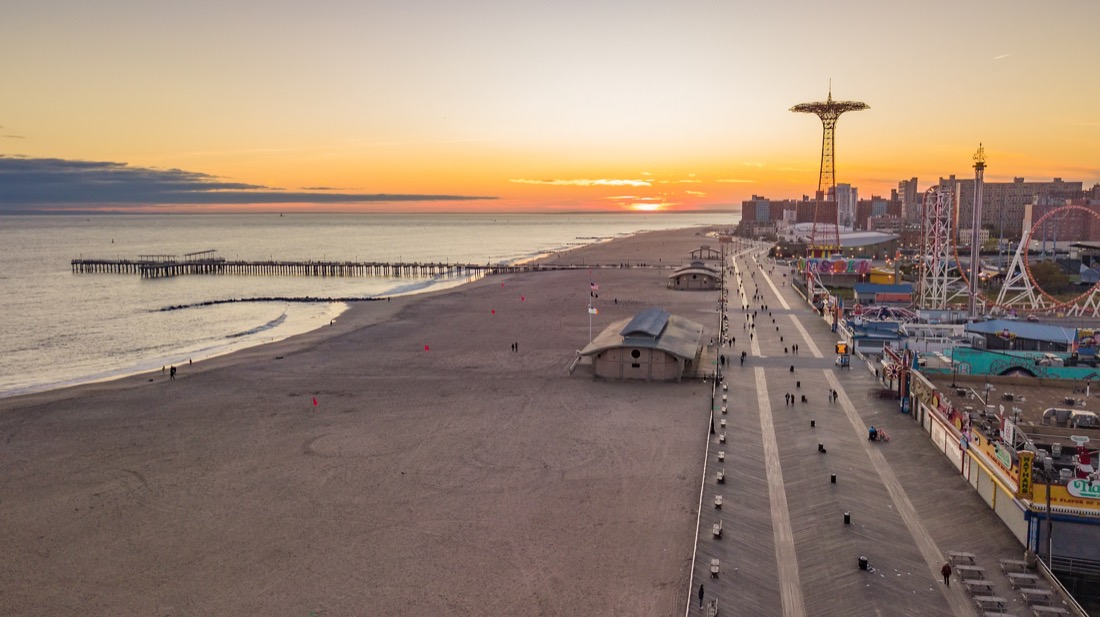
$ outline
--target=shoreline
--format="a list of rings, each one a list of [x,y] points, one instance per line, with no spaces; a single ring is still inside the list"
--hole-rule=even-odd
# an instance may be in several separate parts
[[[1,479],[8,559],[0,567],[4,602],[8,613],[117,615],[235,613],[283,615],[411,613],[511,615],[525,605],[560,614],[674,614],[686,602],[710,389],[702,381],[667,384],[598,381],[567,365],[587,340],[589,283],[601,285],[599,328],[654,304],[709,325],[716,293],[668,291],[664,269],[578,270],[492,276],[451,289],[355,305],[330,327],[185,366],[176,380],[142,375],[0,400],[0,421],[7,472]],[[552,258],[590,264],[594,257],[617,262],[647,253],[672,266],[702,241],[693,229],[636,235]]]
[[[155,380],[158,370],[155,365],[177,365],[193,360],[198,363],[249,349],[278,343],[328,327],[332,323],[322,324],[304,331],[296,330],[272,339],[262,339],[236,346],[227,340],[224,345],[213,345],[214,349],[223,348],[212,353],[203,353],[205,349],[197,350],[183,349],[125,367],[114,367],[60,381],[32,384],[0,392],[0,400],[113,381],[151,374]],[[229,304],[279,302],[287,303],[345,305],[330,318],[337,321],[356,304],[384,301],[388,298],[408,297],[449,291],[478,281],[485,277],[466,276],[453,278],[433,279],[409,279],[409,284],[400,284],[401,279],[394,279],[396,292],[384,295],[367,297],[314,298],[306,297],[264,297],[216,299],[182,305],[161,307],[158,311],[171,311]],[[576,238],[587,242],[576,245],[567,245],[519,257],[503,263],[510,265],[521,265],[540,262],[555,263],[564,255],[642,234],[713,228],[698,226],[666,230],[644,230],[612,237]]]

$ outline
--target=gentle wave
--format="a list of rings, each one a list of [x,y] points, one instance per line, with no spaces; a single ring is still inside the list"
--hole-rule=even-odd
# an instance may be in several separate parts
[[[284,311],[280,316],[260,326],[238,333],[226,335],[225,338],[232,339],[250,335],[273,329],[287,320],[287,313]]]

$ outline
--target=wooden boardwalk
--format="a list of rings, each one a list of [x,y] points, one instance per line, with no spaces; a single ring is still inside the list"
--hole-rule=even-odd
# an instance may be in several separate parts
[[[871,373],[859,364],[843,371],[833,366],[831,354],[835,336],[790,287],[784,287],[779,267],[770,273],[744,258],[738,260],[747,304],[760,292],[753,341],[738,331],[744,319],[735,275],[728,280],[733,307],[728,314],[732,333],[740,342],[730,353],[751,352],[744,366],[732,365],[725,372],[731,402],[724,416],[719,409],[705,467],[700,525],[688,615],[699,614],[697,590],[703,583],[707,599],[719,599],[723,614],[801,616],[852,615],[981,615],[959,580],[945,587],[938,572],[950,551],[973,551],[998,595],[1007,599],[1006,614],[1029,615],[1021,594],[1009,588],[1007,576],[999,571],[998,559],[1021,559],[1023,548],[961,476],[956,473],[908,415],[899,413],[896,402],[877,398],[878,385]],[[871,424],[885,428],[893,437],[890,442],[868,442],[866,428]],[[719,418],[726,418],[726,444],[719,443]],[[722,538],[714,538],[711,526],[722,519]],[[719,559],[718,577],[711,576],[711,559]],[[830,388],[841,393],[837,402],[828,401]],[[770,455],[769,435],[774,435],[777,454]],[[724,484],[715,480],[718,469],[726,470]],[[714,495],[723,495],[721,510],[714,507]],[[795,394],[794,406],[786,404],[785,393]],[[789,348],[796,341],[801,346],[798,356]],[[866,557],[867,570],[860,569],[860,557]],[[726,461],[716,460],[722,450]]]

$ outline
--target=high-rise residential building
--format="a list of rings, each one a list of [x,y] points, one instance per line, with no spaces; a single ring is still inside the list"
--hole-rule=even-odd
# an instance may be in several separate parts
[[[1032,242],[1095,241],[1100,238],[1100,216],[1091,215],[1085,210],[1090,210],[1100,215],[1100,202],[1092,202],[1086,198],[1068,200],[1057,198],[1041,197],[1036,199],[1032,209]],[[1034,224],[1043,216],[1064,205],[1076,205],[1083,209],[1072,209],[1051,215],[1038,228]]]
[[[901,216],[904,222],[913,224],[920,222],[922,196],[919,192],[917,187],[918,179],[914,177],[908,180],[903,180],[899,182],[897,192],[901,205]]]
[[[1082,182],[1066,182],[1058,177],[1049,182],[1027,182],[1023,177],[1017,177],[1011,182],[983,182],[983,197],[981,226],[991,230],[996,237],[1020,238],[1025,206],[1032,203],[1038,198],[1078,199],[1084,196]],[[940,178],[940,187],[952,191],[958,204],[958,227],[969,227],[973,215],[974,179],[958,179],[953,175],[948,178]]]
[[[856,220],[856,206],[858,202],[858,188],[850,186],[850,184],[842,183],[836,185],[835,195],[837,207],[839,226],[844,227],[853,228]]]

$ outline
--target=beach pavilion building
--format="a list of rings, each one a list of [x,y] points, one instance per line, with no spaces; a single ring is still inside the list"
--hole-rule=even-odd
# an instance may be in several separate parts
[[[689,265],[676,269],[668,276],[668,288],[679,290],[718,290],[721,286],[721,271],[705,264],[701,261],[692,261]]]
[[[580,352],[581,357],[591,357],[594,377],[609,379],[631,379],[651,381],[680,381],[686,373],[692,372],[698,367],[702,346],[704,328],[700,324],[672,315],[660,308],[650,307],[629,318],[611,324]]]

